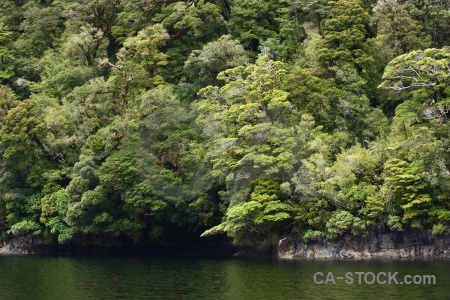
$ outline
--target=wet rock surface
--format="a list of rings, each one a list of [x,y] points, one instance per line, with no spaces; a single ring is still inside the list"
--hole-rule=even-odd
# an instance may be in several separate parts
[[[41,244],[42,242],[37,240],[30,237],[23,237],[21,238],[17,238],[8,242],[8,243],[4,242],[4,241],[0,243],[0,256],[3,255],[30,255],[35,254],[33,249],[37,245]]]
[[[382,228],[376,228],[371,231],[367,237],[345,236],[338,240],[334,241],[313,241],[307,243],[300,239],[290,238],[284,238],[279,241],[277,249],[277,256],[281,259],[329,259],[352,260],[379,259],[443,259],[450,258],[450,235],[438,236],[432,236],[431,231],[385,232]]]

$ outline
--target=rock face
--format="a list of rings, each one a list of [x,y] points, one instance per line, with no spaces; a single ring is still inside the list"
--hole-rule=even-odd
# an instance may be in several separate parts
[[[42,241],[36,240],[30,237],[20,237],[22,238],[17,238],[13,240],[8,243],[3,242],[0,246],[0,256],[11,255],[27,255],[34,254],[34,252],[33,248],[37,245],[42,244]]]
[[[302,239],[284,238],[279,241],[277,249],[277,256],[281,259],[330,259],[353,260],[380,259],[412,259],[421,258],[425,259],[442,258],[450,258],[450,235],[436,237],[431,235],[431,231],[390,232],[386,232],[382,226],[377,226],[371,231],[367,237],[346,236],[334,242],[325,241],[321,242],[311,242],[305,243]]]

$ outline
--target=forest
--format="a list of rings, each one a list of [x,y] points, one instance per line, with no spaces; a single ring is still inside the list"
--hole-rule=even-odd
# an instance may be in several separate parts
[[[375,224],[383,224],[392,231],[430,230],[434,236],[450,233],[450,2],[440,0],[185,0],[5,0],[0,3],[0,238],[31,236],[43,239],[46,243],[137,244],[164,244],[215,236],[227,237],[236,245],[270,245],[282,237],[294,237],[309,241],[337,240],[345,235],[364,236]]]

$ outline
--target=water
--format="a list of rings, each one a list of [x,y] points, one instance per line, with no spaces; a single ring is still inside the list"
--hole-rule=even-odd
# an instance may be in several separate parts
[[[283,261],[246,259],[164,258],[60,257],[0,257],[0,299],[168,299],[233,299],[346,299],[429,299],[433,300],[450,299],[450,261],[390,262],[377,262]],[[399,272],[398,278],[400,282],[405,275],[427,274],[436,276],[436,285],[389,285],[357,283],[358,276],[354,274],[354,284],[347,284],[342,280],[321,285],[315,284],[313,278],[317,271],[325,274],[317,279],[325,280],[327,272],[332,272],[335,277],[344,276],[346,272]]]

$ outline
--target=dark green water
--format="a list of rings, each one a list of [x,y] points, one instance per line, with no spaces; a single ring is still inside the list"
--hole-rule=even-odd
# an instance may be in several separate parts
[[[418,262],[297,262],[267,260],[233,259],[173,258],[105,258],[93,257],[89,258],[59,257],[0,257],[0,299],[188,299],[233,299],[363,299],[450,299],[450,261]],[[430,285],[372,284],[358,284],[358,275],[354,274],[354,284],[347,284],[342,280],[335,279],[336,284],[330,283],[321,285],[315,284],[313,279],[315,272],[321,272],[325,275],[317,278],[325,281],[327,272],[332,272],[335,277],[344,276],[346,272],[399,272],[397,277],[400,282],[405,275],[427,274],[436,276],[436,284]]]

